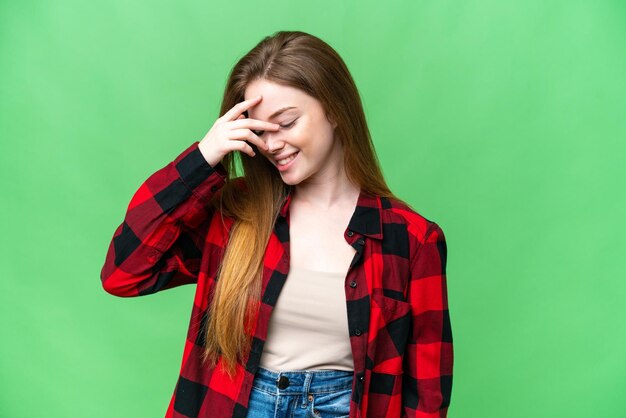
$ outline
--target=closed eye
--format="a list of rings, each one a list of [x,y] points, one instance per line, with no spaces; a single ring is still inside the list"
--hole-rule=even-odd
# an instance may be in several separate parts
[[[280,127],[284,129],[287,129],[293,126],[295,123],[297,119],[297,118],[291,122],[287,124],[281,124]],[[263,135],[265,131],[261,130],[252,130],[253,133],[259,137]]]
[[[293,121],[289,123],[284,125],[280,125],[281,128],[289,128],[294,125],[297,119],[294,119]]]

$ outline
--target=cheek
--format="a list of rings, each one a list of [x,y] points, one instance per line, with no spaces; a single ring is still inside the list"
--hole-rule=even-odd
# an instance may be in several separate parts
[[[310,132],[312,131],[301,128],[296,129],[294,126],[289,132],[285,134],[284,138],[286,142],[299,150],[306,150],[310,149],[312,144],[314,140],[314,136]]]
[[[268,160],[269,163],[273,164],[273,156],[269,153],[264,150],[260,149],[257,146],[257,156],[254,158],[262,158]]]

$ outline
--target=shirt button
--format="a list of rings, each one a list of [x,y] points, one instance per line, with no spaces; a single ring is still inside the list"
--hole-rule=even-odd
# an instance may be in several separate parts
[[[356,336],[360,336],[362,333],[363,332],[359,329],[356,329],[354,333]]]
[[[347,234],[350,238],[351,237],[354,235],[354,232],[350,230],[350,231],[347,232]]]
[[[364,383],[365,379],[365,378],[364,376],[360,376],[359,380],[360,380],[361,383]]]
[[[216,192],[218,189],[218,187],[214,185],[212,187],[211,185],[211,190],[212,192]]]
[[[363,245],[365,243],[364,238],[363,240],[362,238],[358,240],[358,244]]]
[[[357,286],[357,282],[355,281],[351,281],[350,286],[350,287],[355,288]]]

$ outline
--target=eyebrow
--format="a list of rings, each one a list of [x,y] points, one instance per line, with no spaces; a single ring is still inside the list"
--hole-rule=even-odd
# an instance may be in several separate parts
[[[287,106],[289,107],[285,107],[281,108],[275,112],[271,115],[270,115],[268,119],[273,119],[281,114],[286,111],[292,109],[296,109],[296,107],[292,106]]]

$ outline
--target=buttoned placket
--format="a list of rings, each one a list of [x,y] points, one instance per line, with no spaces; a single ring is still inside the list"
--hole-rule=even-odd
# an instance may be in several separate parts
[[[361,259],[363,255],[365,243],[365,239],[359,234],[349,229],[347,229],[344,237],[348,243],[356,250],[356,252],[350,264],[346,278],[346,282],[351,289],[355,289],[358,285],[358,282],[354,279],[349,279],[350,272],[354,267]],[[350,292],[350,289],[346,288],[346,292]]]
[[[353,350],[353,357],[355,373],[357,376],[363,374],[365,367],[365,360],[367,348],[367,339],[363,337],[365,324],[369,323],[369,310],[365,310],[362,304],[352,305],[347,301],[360,299],[366,295],[367,291],[364,292],[359,286],[356,267],[364,256],[365,245],[366,241],[363,235],[348,228],[343,235],[347,243],[353,247],[356,251],[347,273],[344,286],[346,294],[346,299],[349,329],[349,335],[358,337],[356,343],[359,348],[358,350]],[[359,382],[362,384],[364,380],[359,378]]]

